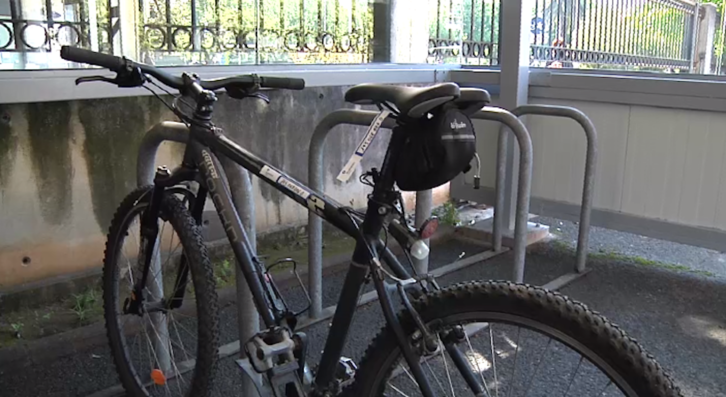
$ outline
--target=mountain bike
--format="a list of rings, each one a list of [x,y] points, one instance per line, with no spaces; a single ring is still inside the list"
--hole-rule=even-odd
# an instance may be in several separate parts
[[[103,81],[122,87],[139,87],[156,81],[180,93],[170,107],[188,127],[189,136],[181,165],[172,171],[160,166],[152,184],[132,192],[120,205],[108,234],[103,273],[105,319],[112,355],[122,384],[130,396],[165,395],[206,396],[212,393],[219,340],[218,312],[215,278],[200,230],[205,200],[211,198],[265,328],[248,341],[239,341],[248,358],[238,362],[247,375],[263,379],[255,383],[262,396],[379,396],[383,395],[568,396],[680,396],[680,392],[656,361],[618,327],[585,306],[553,291],[506,281],[471,281],[442,288],[432,277],[408,270],[386,245],[390,234],[408,254],[425,257],[428,251],[422,240],[430,234],[434,221],[417,230],[407,224],[400,192],[396,188],[396,163],[407,140],[418,138],[410,126],[429,118],[444,106],[455,107],[466,114],[479,110],[490,98],[484,90],[463,89],[450,82],[421,88],[367,84],[350,88],[345,100],[376,105],[382,110],[378,122],[389,116],[396,120],[382,165],[365,172],[360,179],[372,187],[365,212],[355,211],[304,185],[231,140],[211,122],[219,89],[234,98],[261,97],[263,89],[304,89],[304,80],[245,75],[207,81],[189,73],[174,77],[161,69],[127,59],[64,46],[60,54],[66,60],[104,67],[116,73],[116,77],[81,77],[76,82]],[[356,244],[319,364],[312,372],[306,361],[307,337],[296,329],[298,313],[289,308],[260,258],[255,257],[231,197],[219,157],[229,159],[355,239]],[[364,283],[373,282],[386,325],[370,344],[359,366],[341,356]],[[194,99],[190,116],[177,105],[188,98]],[[450,128],[460,128],[461,120],[453,120]]]

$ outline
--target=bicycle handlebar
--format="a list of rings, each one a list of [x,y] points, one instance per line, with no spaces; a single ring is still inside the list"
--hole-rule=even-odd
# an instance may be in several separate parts
[[[116,73],[122,73],[130,68],[138,68],[144,74],[152,76],[162,83],[175,89],[182,90],[186,85],[181,77],[172,75],[153,66],[135,62],[129,59],[107,54],[100,53],[76,47],[62,46],[60,54],[64,60],[104,67]],[[253,75],[238,75],[238,76],[209,80],[199,80],[198,82],[202,88],[213,91],[224,88],[251,88],[257,85],[261,88],[271,88],[301,90],[305,87],[305,80],[297,78],[291,78],[269,77]]]

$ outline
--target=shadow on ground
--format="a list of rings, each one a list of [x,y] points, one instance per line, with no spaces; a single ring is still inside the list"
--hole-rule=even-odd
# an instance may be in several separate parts
[[[641,265],[626,261],[598,258],[589,262],[593,272],[564,288],[562,292],[585,303],[605,315],[642,343],[674,377],[686,396],[726,396],[723,370],[726,364],[726,284],[719,278]],[[0,374],[0,388],[2,396],[66,396],[85,395],[115,385],[117,380],[107,347],[98,347],[81,354],[12,373]],[[532,284],[543,284],[569,271],[574,265],[574,254],[559,244],[548,242],[530,248],[527,258],[526,281]],[[358,361],[368,343],[383,323],[376,303],[363,307],[356,316],[345,353]],[[470,279],[508,279],[511,275],[512,254],[505,254],[441,278],[444,285]],[[442,244],[432,253],[435,266],[453,262],[464,252],[468,255],[482,249],[453,239],[450,244]],[[239,384],[240,374],[229,357],[220,364],[215,394],[221,396],[234,392]],[[306,329],[311,341],[309,349],[312,363],[318,360],[327,331],[327,323]],[[222,344],[234,340],[236,332],[235,306],[231,303],[222,313]],[[324,279],[324,305],[334,304],[344,275],[338,273]],[[297,295],[300,291],[290,290],[290,294]]]

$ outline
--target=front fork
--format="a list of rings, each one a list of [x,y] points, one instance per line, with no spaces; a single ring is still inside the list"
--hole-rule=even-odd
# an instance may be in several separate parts
[[[126,312],[142,315],[144,311],[155,311],[180,308],[189,278],[189,268],[185,251],[181,254],[172,297],[168,301],[163,302],[163,280],[149,280],[149,274],[152,269],[156,265],[152,263],[159,241],[164,236],[159,236],[158,220],[161,215],[161,204],[168,187],[176,183],[176,179],[184,179],[188,177],[188,170],[182,169],[174,178],[166,167],[159,167],[156,173],[148,207],[144,211],[141,218],[141,250],[139,254],[139,262],[142,267],[142,276],[134,286],[131,300],[127,303]],[[208,192],[201,184],[195,197],[191,194],[187,196],[191,202],[191,213],[197,225],[201,225],[204,206]],[[151,287],[153,298],[160,301],[144,309],[144,290],[150,283],[160,283],[157,288]],[[156,269],[155,277],[161,269]]]

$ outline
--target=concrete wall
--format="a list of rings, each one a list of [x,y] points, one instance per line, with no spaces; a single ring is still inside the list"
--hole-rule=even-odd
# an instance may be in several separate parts
[[[105,235],[116,207],[122,198],[135,187],[136,150],[144,132],[160,120],[174,119],[171,114],[158,100],[148,96],[44,103],[0,105],[0,294],[35,282],[51,280],[60,275],[97,270],[102,260]],[[307,181],[307,160],[309,141],[316,123],[330,111],[348,105],[343,102],[345,87],[319,87],[298,92],[282,91],[269,93],[271,104],[251,99],[240,101],[223,97],[217,105],[216,122],[241,144],[302,181]],[[368,189],[354,177],[345,185],[333,180],[364,133],[361,127],[339,127],[329,138],[325,164],[328,171],[326,192],[339,201],[355,207],[363,207]],[[260,232],[287,225],[305,222],[307,211],[254,177],[257,211],[257,227]],[[379,136],[359,169],[380,165],[388,135],[387,130]],[[178,162],[184,146],[168,144],[161,149],[158,163],[175,166]]]

